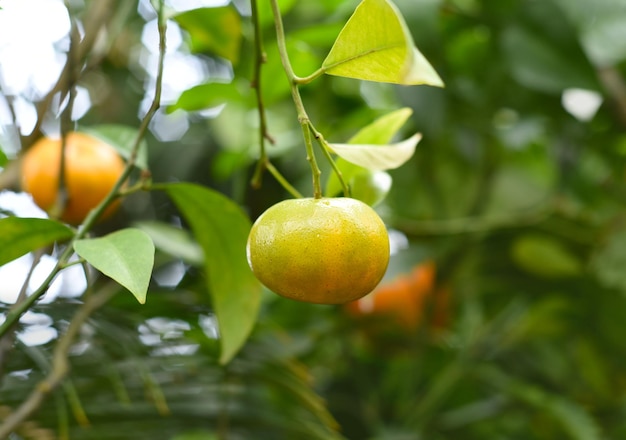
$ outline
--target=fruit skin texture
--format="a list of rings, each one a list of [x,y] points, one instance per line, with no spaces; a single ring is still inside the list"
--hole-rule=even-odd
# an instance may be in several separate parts
[[[279,295],[299,301],[322,304],[342,304],[362,297],[374,289],[382,278],[387,268],[390,253],[388,236],[384,223],[372,208],[360,201],[349,198],[306,198],[282,201],[271,207],[258,218],[252,227],[247,244],[248,261],[255,276],[268,288]]]
[[[65,185],[67,193],[67,202],[59,218],[63,221],[75,225],[80,224],[91,210],[100,203],[112,188],[124,169],[124,162],[113,147],[89,135],[78,132],[71,132],[66,135],[65,168]],[[57,199],[61,156],[61,140],[44,137],[37,141],[24,155],[22,162],[22,189],[31,194],[36,204],[45,211],[51,210]],[[103,217],[110,216],[117,208],[120,202],[114,202],[105,212]]]

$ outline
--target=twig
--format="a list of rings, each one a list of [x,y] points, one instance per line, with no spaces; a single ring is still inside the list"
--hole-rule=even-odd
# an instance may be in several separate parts
[[[619,121],[622,126],[626,126],[626,82],[618,70],[614,67],[608,67],[599,69],[597,73],[600,80],[613,102],[615,106]]]
[[[118,290],[118,286],[112,282],[107,288],[89,297],[77,311],[71,321],[65,334],[60,337],[54,348],[52,362],[52,369],[45,379],[38,384],[26,400],[22,402],[18,409],[8,416],[0,427],[0,438],[5,438],[17,428],[21,423],[32,415],[39,407],[46,396],[50,393],[61,383],[68,373],[70,368],[68,360],[68,355],[73,342],[86,320],[99,308],[105,304]]]
[[[307,114],[298,88],[297,79],[290,62],[286,46],[285,35],[284,28],[280,11],[277,0],[270,0],[275,23],[278,48],[282,64],[290,84],[292,97],[298,114],[298,118],[303,134],[307,156],[311,168],[312,176],[314,197],[318,198],[322,197],[321,183],[320,179],[321,171],[318,167],[313,148],[310,127],[310,119]]]
[[[83,21],[84,35],[76,51],[76,58],[78,65],[83,61],[90,52],[96,41],[97,37],[109,16],[116,9],[113,4],[116,0],[99,0],[101,1],[91,2]],[[43,123],[44,117],[57,93],[61,92],[60,101],[61,103],[67,91],[64,87],[68,83],[68,78],[71,74],[70,70],[71,66],[70,56],[68,54],[68,59],[56,83],[44,98],[36,106],[37,117],[35,126],[30,134],[22,138],[21,142],[23,150],[27,148],[39,137],[41,125]]]
[[[255,90],[257,102],[257,108],[259,116],[259,133],[260,155],[251,180],[251,184],[253,188],[259,188],[261,185],[264,170],[266,170],[293,196],[297,198],[303,197],[287,180],[271,162],[268,156],[265,141],[275,144],[275,140],[268,132],[266,115],[262,92],[262,77],[261,72],[262,66],[266,61],[266,55],[263,49],[262,40],[261,28],[258,15],[258,0],[251,0],[252,18],[254,26],[255,52],[254,74],[252,81],[252,86]]]
[[[12,350],[15,337],[15,332],[17,328],[17,321],[8,330],[6,334],[3,334],[0,338],[0,380],[4,376],[3,372],[8,353]],[[14,306],[24,301],[27,297],[27,289],[35,269],[41,258],[43,251],[39,251],[35,253],[29,270],[23,283]]]

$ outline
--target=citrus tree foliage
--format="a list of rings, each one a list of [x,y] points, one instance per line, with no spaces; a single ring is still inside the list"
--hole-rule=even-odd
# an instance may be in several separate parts
[[[626,5],[617,0],[475,1],[354,0],[198,2],[195,9],[183,9],[181,2],[96,0],[59,6],[67,29],[50,44],[60,63],[52,81],[46,90],[16,80],[3,60],[12,46],[0,40],[0,322],[0,435],[24,439],[277,439],[429,439],[568,438],[586,440],[624,437],[626,283],[625,219],[626,112]],[[252,220],[270,206],[289,197],[352,196],[376,208],[390,231],[393,257],[382,285],[422,298],[403,307],[420,307],[410,328],[370,309],[305,304],[281,298],[262,288],[247,266],[245,247]],[[11,200],[19,195],[19,157],[39,136],[55,132],[84,131],[116,147],[128,165],[123,178],[107,199],[76,228],[21,211]],[[0,0],[0,30],[9,27],[19,2]],[[420,265],[434,264],[436,275],[427,285],[411,276]],[[122,200],[116,217],[98,222],[107,205]],[[34,46],[24,47],[19,59],[39,59]],[[24,23],[38,23],[37,7],[32,6]],[[86,92],[90,101],[81,113],[81,95]],[[36,343],[36,334],[51,336]]]

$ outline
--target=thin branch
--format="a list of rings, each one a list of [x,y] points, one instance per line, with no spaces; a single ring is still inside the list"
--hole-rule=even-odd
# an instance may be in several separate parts
[[[616,110],[619,122],[622,126],[626,126],[626,82],[618,70],[614,67],[607,67],[598,70],[597,74],[606,91],[613,102]]]
[[[321,183],[320,179],[321,171],[317,164],[312,143],[310,127],[310,119],[307,114],[301,97],[297,83],[297,77],[290,62],[287,50],[283,23],[277,0],[270,0],[275,23],[278,48],[282,64],[290,84],[292,96],[297,112],[299,121],[303,134],[307,156],[311,168],[312,176],[314,197],[318,198],[322,197]]]
[[[77,65],[80,65],[90,52],[101,30],[105,25],[112,12],[116,10],[114,4],[116,0],[100,0],[98,1],[90,2],[83,21],[84,35],[76,51],[76,55]],[[44,117],[57,93],[61,92],[60,102],[62,102],[67,92],[66,86],[70,73],[71,63],[69,54],[66,63],[56,83],[44,98],[36,104],[37,117],[35,126],[29,135],[22,137],[22,148],[26,150],[40,135],[40,130]]]
[[[266,164],[267,169],[273,176],[293,197],[298,198],[303,198],[303,195],[284,178],[269,160]]]
[[[253,188],[260,188],[264,170],[269,171],[282,187],[293,196],[299,198],[303,197],[287,180],[271,162],[268,156],[265,141],[275,144],[275,141],[268,131],[266,114],[262,91],[262,77],[261,72],[262,66],[266,61],[266,55],[263,49],[262,41],[261,28],[258,15],[258,0],[251,0],[252,20],[254,25],[255,53],[254,73],[252,81],[252,86],[255,90],[259,120],[259,134],[260,156],[251,180],[251,184]]]
[[[10,351],[12,350],[15,339],[15,333],[17,329],[17,321],[8,330],[8,331],[0,337],[0,379],[4,376],[3,372],[6,360]],[[12,308],[21,303],[27,298],[27,292],[29,284],[35,269],[39,262],[43,254],[43,251],[39,251],[34,254],[32,263],[23,283],[14,306]]]
[[[0,438],[7,438],[23,421],[27,419],[39,408],[46,396],[54,390],[61,383],[68,373],[70,368],[68,360],[69,352],[75,338],[88,318],[98,309],[108,302],[118,290],[118,286],[112,282],[107,288],[89,297],[77,311],[71,321],[65,334],[60,337],[53,351],[52,366],[50,373],[33,390],[27,399],[22,402],[18,409],[8,416],[0,427]]]
[[[332,157],[329,145],[320,132],[315,128],[311,122],[309,122],[309,127],[311,131],[321,148],[327,160],[330,164],[340,183],[345,197],[349,197],[351,196],[349,187],[345,181],[343,174]]]

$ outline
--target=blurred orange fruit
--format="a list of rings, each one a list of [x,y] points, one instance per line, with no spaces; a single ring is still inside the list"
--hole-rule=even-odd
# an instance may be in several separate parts
[[[404,329],[413,330],[421,323],[426,310],[430,307],[431,325],[436,326],[443,326],[447,319],[449,296],[448,288],[435,288],[436,265],[433,261],[427,261],[414,267],[410,272],[400,275],[391,281],[380,285],[370,294],[346,305],[347,312],[354,317],[374,317],[391,319]]]
[[[74,225],[80,224],[91,210],[99,204],[111,190],[125,168],[124,162],[113,147],[89,135],[78,132],[71,132],[66,135],[65,164],[65,186],[67,197],[66,204],[58,207],[61,211],[58,216],[61,220]],[[49,211],[56,205],[59,192],[59,178],[61,158],[61,140],[44,137],[39,140],[24,154],[21,171],[23,190],[31,194],[36,204],[45,211]],[[119,200],[108,206],[103,217],[111,215],[118,208]]]

